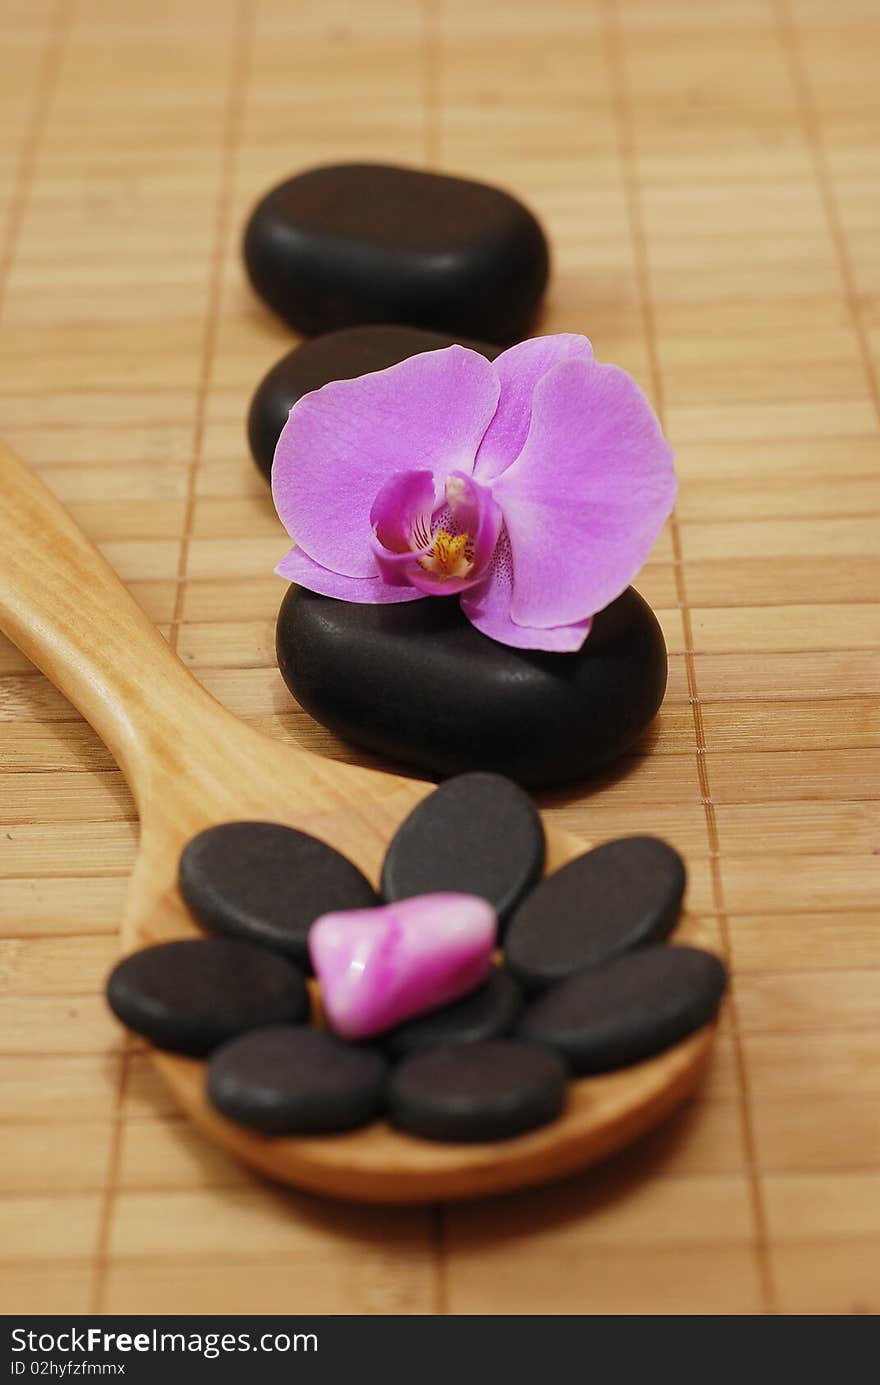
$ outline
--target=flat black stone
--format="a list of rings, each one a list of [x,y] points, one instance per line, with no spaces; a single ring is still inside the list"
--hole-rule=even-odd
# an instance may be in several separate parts
[[[666,843],[653,837],[628,837],[606,843],[582,855],[540,882],[516,911],[505,938],[505,960],[516,977],[530,990],[547,986],[584,967],[597,966],[636,947],[661,940],[669,934],[679,914],[686,881],[685,865],[677,852]]]
[[[392,1073],[388,1086],[388,1103],[391,1122],[407,1132],[432,1140],[462,1142],[492,1141],[513,1137],[553,1120],[563,1108],[567,1075],[565,1065],[552,1049],[517,1040],[501,1039],[472,1044],[450,1044],[421,1051],[404,1060]]]
[[[501,921],[505,919],[530,887],[541,877],[545,858],[545,837],[540,817],[530,797],[512,781],[496,774],[478,772],[450,778],[417,806],[393,836],[383,864],[381,890],[384,900],[391,901],[432,892],[451,891],[481,895],[493,905]]]
[[[455,597],[391,605],[359,605],[321,596],[291,585],[279,612],[276,646],[280,671],[293,695],[312,716],[345,739],[424,773],[446,776],[478,769],[497,771],[533,788],[581,779],[607,766],[635,744],[655,716],[666,690],[667,660],[662,632],[650,608],[632,588],[596,616],[592,632],[578,653],[556,654],[513,649],[485,637],[466,620]]]
[[[380,1053],[368,1047],[350,1045],[327,1031],[293,1026],[275,1026],[253,1031],[223,1046],[212,1056],[207,1069],[207,1095],[216,1109],[233,1121],[268,1134],[329,1134],[356,1128],[374,1119],[382,1108],[387,1065]]]
[[[494,968],[487,983],[456,1002],[412,1019],[383,1036],[383,1047],[390,1056],[397,1058],[441,1044],[470,1044],[503,1037],[512,1030],[522,1007],[522,990],[505,968]]]
[[[247,424],[249,445],[256,464],[269,479],[277,440],[293,406],[303,395],[318,389],[332,380],[349,379],[387,368],[420,353],[444,348],[457,343],[478,351],[491,360],[498,354],[499,348],[488,344],[402,326],[361,326],[330,332],[299,345],[277,362],[262,380],[252,399]]]
[[[264,948],[239,940],[215,938],[172,941],[147,947],[125,958],[114,968],[107,982],[107,999],[112,1010],[126,1026],[162,1049],[201,1057],[244,1031],[275,1023],[299,1023],[307,1021],[311,1007],[303,974],[290,960]]]
[[[726,969],[716,956],[692,947],[660,945],[642,949],[569,977],[534,1000],[524,1012],[517,1031],[524,1038],[554,1047],[565,1057],[574,1073],[585,1075],[613,1070],[645,1060],[673,1045],[708,1023],[716,1014],[726,987]]]
[[[546,283],[549,257],[545,236],[533,214],[509,194],[482,183],[413,169],[377,164],[341,164],[316,168],[291,178],[271,190],[256,206],[247,224],[244,240],[245,263],[254,289],[274,311],[305,336],[365,323],[398,323],[495,342],[508,342],[526,336]]]
[[[316,838],[279,824],[247,821],[222,824],[205,830],[187,843],[179,863],[179,885],[184,899],[199,923],[213,932],[240,936],[291,955],[306,971],[312,971],[307,942],[310,925],[324,912],[376,906],[378,898],[367,880],[347,858]]]

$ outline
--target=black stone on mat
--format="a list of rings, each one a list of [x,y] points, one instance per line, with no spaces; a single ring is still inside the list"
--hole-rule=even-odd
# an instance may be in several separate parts
[[[303,396],[334,380],[354,378],[390,367],[412,356],[458,343],[479,352],[491,360],[498,354],[499,348],[487,344],[402,326],[369,325],[333,331],[304,342],[282,357],[268,372],[255,391],[250,407],[247,426],[250,449],[256,463],[268,480],[278,439],[293,405]]]
[[[508,193],[479,182],[384,164],[342,164],[315,168],[286,180],[263,197],[250,216],[244,236],[244,259],[253,287],[266,303],[299,332],[309,336],[359,324],[397,323],[499,343],[511,342],[527,335],[548,278],[549,253],[543,231],[532,213]]]
[[[344,739],[422,772],[444,776],[480,769],[495,771],[533,788],[582,779],[608,766],[638,741],[660,707],[666,686],[667,658],[662,632],[650,608],[631,587],[595,618],[592,631],[579,653],[559,654],[514,649],[484,637],[462,614],[457,598],[435,598],[395,605],[362,605],[320,596],[292,584],[279,611],[276,645],[280,671],[293,695],[309,713]]]

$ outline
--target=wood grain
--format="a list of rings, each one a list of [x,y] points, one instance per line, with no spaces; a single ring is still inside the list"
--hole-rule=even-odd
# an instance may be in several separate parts
[[[175,1142],[173,1109],[142,1057],[110,1030],[88,1029],[94,1051],[81,1051],[66,1010],[101,990],[92,938],[105,929],[134,854],[133,802],[90,731],[40,676],[0,660],[0,868],[13,893],[0,895],[3,945],[37,933],[83,940],[65,998],[20,997],[19,1052],[0,1061],[4,1146],[18,1124],[56,1127],[87,1182],[96,1173],[94,1125],[104,1132],[107,1174],[93,1193],[64,1174],[52,1210],[77,1252],[1,1267],[0,1296],[10,1312],[151,1309],[403,1312],[877,1312],[880,1242],[869,1213],[877,1197],[880,1042],[861,977],[877,977],[875,725],[880,656],[866,641],[878,583],[877,506],[880,238],[877,157],[876,11],[862,0],[551,0],[339,0],[319,8],[296,0],[185,0],[145,12],[99,0],[44,0],[11,8],[0,56],[0,430],[75,511],[176,648],[195,640],[199,678],[240,715],[327,754],[358,759],[294,710],[258,643],[279,602],[271,511],[247,456],[241,424],[255,380],[292,342],[249,295],[238,264],[238,228],[253,198],[287,171],[332,158],[394,158],[499,181],[526,197],[544,219],[554,244],[554,277],[540,330],[587,330],[600,356],[632,369],[663,412],[682,478],[677,546],[660,547],[638,583],[653,605],[685,616],[666,712],[651,757],[616,785],[552,798],[545,810],[567,829],[598,840],[631,829],[663,832],[685,852],[736,972],[734,1005],[701,1099],[664,1140],[544,1195],[517,1194],[459,1217],[403,1212],[392,1237],[377,1219],[328,1212],[315,1198],[255,1193],[222,1231],[226,1191]],[[49,1210],[34,1191],[14,1190],[12,1166],[0,1206],[7,1247]],[[149,1220],[172,1224],[184,1209],[186,1233],[157,1247]],[[143,1120],[158,1124],[134,1176],[130,1159]],[[715,1229],[714,1241],[693,1240],[700,1217]]]

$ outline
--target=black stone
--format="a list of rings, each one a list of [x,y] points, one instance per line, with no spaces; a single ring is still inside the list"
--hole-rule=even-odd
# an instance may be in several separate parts
[[[614,1070],[647,1059],[690,1035],[715,1017],[726,987],[726,968],[716,956],[691,947],[658,945],[642,949],[571,976],[535,999],[525,1010],[517,1032],[528,1040],[549,1045],[561,1052],[575,1073],[584,1075]]]
[[[306,336],[366,323],[398,323],[495,342],[510,342],[527,334],[549,274],[545,235],[532,213],[507,193],[481,183],[418,170],[378,164],[347,164],[319,167],[295,176],[271,190],[253,210],[244,235],[244,259],[254,289],[274,311]]]
[[[679,914],[686,881],[685,865],[677,852],[664,842],[652,837],[630,837],[608,842],[579,857],[540,882],[514,914],[505,937],[505,957],[509,968],[529,990],[555,983],[581,968],[599,965],[634,948],[664,939],[671,931]]]
[[[592,632],[578,653],[556,654],[513,649],[485,637],[466,620],[455,597],[389,605],[362,605],[320,596],[292,585],[282,603],[277,628],[277,655],[282,675],[293,695],[312,716],[345,739],[425,773],[445,776],[478,769],[493,770],[535,788],[583,778],[605,767],[634,745],[660,707],[666,686],[667,660],[662,632],[650,608],[632,588],[596,616]]]
[[[499,775],[478,772],[449,779],[420,803],[400,827],[390,843],[383,865],[381,891],[384,900],[392,901],[427,893],[450,891],[480,895],[489,901],[503,921],[527,891],[542,875],[545,857],[545,842],[542,821],[530,797],[513,782]]]
[[[244,937],[288,954],[307,970],[311,970],[307,942],[310,925],[324,912],[376,906],[378,898],[367,880],[354,865],[334,849],[307,834],[279,824],[247,821],[222,824],[205,830],[190,841],[180,856],[179,883],[184,900],[200,924],[214,932]]]
[[[332,380],[353,378],[390,367],[416,354],[444,348],[457,343],[478,351],[491,360],[498,354],[499,348],[483,343],[402,326],[361,326],[327,333],[297,346],[276,363],[260,383],[252,399],[247,424],[249,445],[255,461],[268,480],[278,439],[292,406],[304,395],[318,389]]]
[[[404,1060],[393,1072],[387,1089],[390,1118],[401,1130],[433,1140],[461,1142],[493,1141],[512,1137],[553,1120],[563,1108],[567,1075],[564,1064],[551,1049],[522,1041],[502,1039],[467,1045],[457,1044],[445,1045],[419,1052]]]
[[[207,1095],[216,1109],[233,1121],[269,1134],[330,1134],[362,1126],[378,1115],[382,1107],[387,1066],[381,1054],[368,1047],[350,1045],[327,1031],[293,1026],[275,1026],[253,1031],[223,1046],[212,1056],[207,1069]]]
[[[308,1020],[310,1004],[304,977],[289,959],[245,941],[215,938],[172,941],[144,948],[119,962],[107,981],[107,998],[112,1011],[129,1028],[162,1049],[201,1057],[240,1033],[274,1023],[300,1023]]]
[[[395,1058],[442,1044],[470,1044],[503,1037],[513,1029],[522,1005],[522,992],[508,971],[502,968],[494,968],[486,984],[453,1003],[410,1020],[383,1036],[384,1050]]]

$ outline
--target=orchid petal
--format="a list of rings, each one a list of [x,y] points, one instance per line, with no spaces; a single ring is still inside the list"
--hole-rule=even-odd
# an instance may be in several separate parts
[[[499,382],[492,366],[481,354],[457,345],[417,355],[385,370],[352,379],[332,382],[297,401],[279,438],[272,471],[273,498],[281,520],[297,545],[322,567],[350,577],[369,577],[376,572],[368,517],[375,497],[391,476],[415,469],[428,469],[439,483],[454,469],[471,474],[478,446],[498,403]]]
[[[503,533],[488,573],[481,583],[461,597],[461,607],[468,620],[482,633],[493,640],[512,647],[562,653],[575,652],[580,649],[590,631],[591,618],[555,628],[528,628],[512,621],[510,611],[513,583],[513,572],[510,545]]]
[[[331,571],[318,565],[299,548],[293,548],[282,560],[275,569],[277,574],[309,590],[322,595],[361,604],[386,603],[398,603],[419,599],[422,594],[410,586],[394,586],[386,583],[378,576],[371,578],[352,578]]]
[[[513,555],[514,581],[510,613],[515,624],[546,629],[571,624],[604,608],[625,589],[646,559],[662,525],[672,510],[676,490],[671,451],[648,401],[634,381],[620,368],[581,358],[562,361],[536,385],[529,436],[519,458],[495,482],[492,490],[502,509]]]
[[[478,451],[474,473],[477,480],[486,484],[506,470],[516,459],[524,446],[531,422],[532,398],[538,382],[559,362],[572,357],[592,359],[592,347],[587,337],[571,334],[557,334],[520,342],[497,357],[494,366],[500,381],[500,392],[498,406]]]

